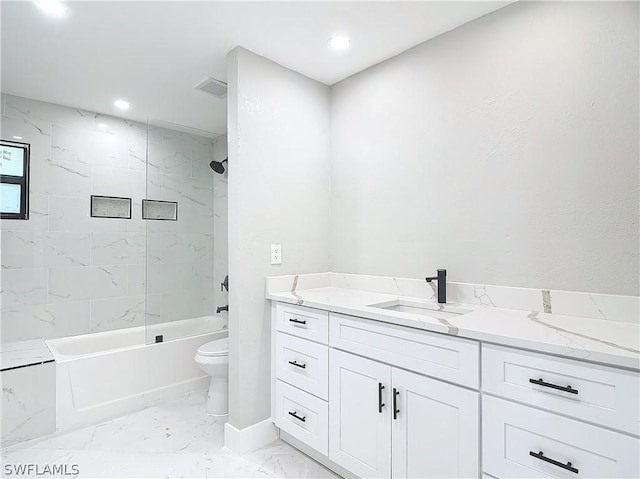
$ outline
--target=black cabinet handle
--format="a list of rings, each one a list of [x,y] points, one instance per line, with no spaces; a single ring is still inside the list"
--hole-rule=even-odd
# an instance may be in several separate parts
[[[550,388],[567,392],[574,394],[578,394],[578,390],[573,388],[569,385],[565,387],[566,386],[561,386],[546,382],[541,378],[536,380],[530,378],[529,381],[531,383]]]
[[[289,321],[290,322],[301,324],[305,325],[306,324],[306,320],[300,320],[296,318],[290,318]]]
[[[302,417],[298,416],[296,412],[296,411],[291,412],[291,411],[287,413],[292,416],[298,420],[302,422],[306,422],[306,416]]]
[[[529,455],[548,463],[552,464],[556,466],[577,474],[580,472],[577,468],[573,467],[571,462],[568,462],[565,464],[545,456],[541,450],[537,453],[533,451],[529,451]]]
[[[288,361],[288,363],[294,366],[301,368],[306,368],[306,364],[302,364],[298,363],[294,360],[295,361]]]
[[[393,388],[393,419],[395,420],[397,419],[397,415],[400,411],[397,408],[397,397],[400,393],[399,392],[396,388]]]
[[[382,392],[385,387],[384,387],[382,383],[379,383],[378,390],[378,412],[381,413],[382,413],[382,409],[385,405],[382,401]]]

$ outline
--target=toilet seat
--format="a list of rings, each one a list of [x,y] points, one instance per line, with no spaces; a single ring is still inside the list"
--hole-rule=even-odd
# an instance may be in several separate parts
[[[209,342],[199,347],[197,351],[197,355],[205,357],[209,357],[228,356],[228,338],[224,338]]]

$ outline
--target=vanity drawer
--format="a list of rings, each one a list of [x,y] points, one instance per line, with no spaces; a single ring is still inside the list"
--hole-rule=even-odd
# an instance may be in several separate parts
[[[485,472],[499,478],[551,477],[558,478],[600,478],[639,477],[638,454],[640,441],[636,438],[529,407],[489,396],[483,396],[483,468]]]
[[[482,344],[482,387],[483,391],[529,404],[552,411],[634,434],[639,435],[640,376],[636,373],[620,369],[592,364],[499,346]]]
[[[276,425],[281,429],[290,434],[324,455],[328,455],[328,403],[320,399],[291,386],[277,379],[275,399],[276,403]]]
[[[276,377],[307,392],[326,400],[328,396],[328,347],[279,332],[276,336]]]
[[[331,313],[330,330],[330,346],[364,356],[422,374],[459,384],[475,389],[479,389],[479,343],[475,341],[428,332],[406,327]]]
[[[277,330],[296,336],[318,342],[327,344],[328,340],[328,312],[320,310],[293,305],[282,303],[276,303],[276,314]]]

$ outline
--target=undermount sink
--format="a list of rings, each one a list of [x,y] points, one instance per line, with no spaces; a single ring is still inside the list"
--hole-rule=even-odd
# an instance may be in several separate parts
[[[416,314],[420,315],[433,317],[437,319],[451,319],[472,312],[473,310],[466,309],[433,302],[426,302],[398,300],[393,301],[369,305],[371,307],[406,313]]]

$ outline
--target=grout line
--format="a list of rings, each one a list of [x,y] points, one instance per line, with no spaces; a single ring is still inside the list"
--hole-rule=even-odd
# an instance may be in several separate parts
[[[52,360],[47,360],[31,363],[26,364],[18,366],[10,367],[1,369],[2,372],[12,370],[19,369],[32,366],[37,366],[39,365],[51,363],[55,361],[54,359],[50,359]]]

